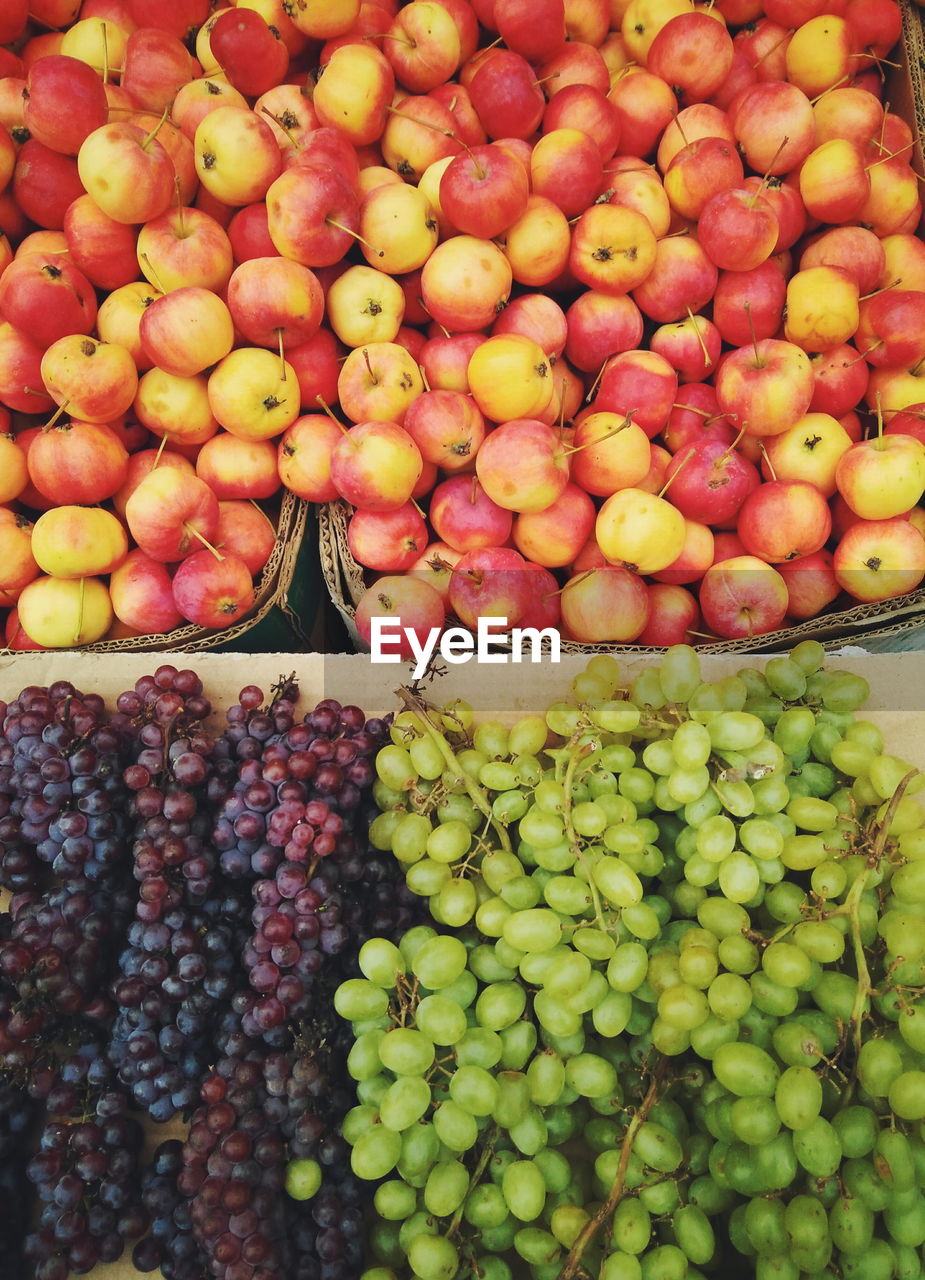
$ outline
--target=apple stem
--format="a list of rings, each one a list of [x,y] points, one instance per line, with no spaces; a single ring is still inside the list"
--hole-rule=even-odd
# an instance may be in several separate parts
[[[716,466],[723,462],[736,448],[738,444],[746,432],[746,426],[742,425],[734,439],[719,457],[715,461],[713,465]]]
[[[142,150],[147,151],[152,143],[156,138],[157,134],[165,123],[169,114],[170,107],[169,105],[164,108],[163,113],[155,126],[139,144]]]
[[[426,519],[426,512],[422,508],[418,502],[412,497],[411,502],[412,504],[422,518],[422,519]]]
[[[160,462],[168,441],[168,437],[165,433],[162,437],[159,445],[158,446],[154,460],[152,464],[152,470],[156,469]]]
[[[351,236],[366,247],[380,258],[385,256],[384,251],[375,247],[361,235],[336,219],[329,216],[324,219],[325,223],[338,229]]]
[[[378,385],[379,379],[376,375],[372,367],[368,352],[368,348],[364,346],[363,353],[364,361],[367,367],[371,379],[374,385]]]
[[[765,463],[773,481],[777,481],[777,474],[763,441],[759,441],[758,448],[761,455]]]
[[[846,362],[846,367],[853,367],[853,365],[865,360],[868,355],[879,347],[885,344],[883,338],[879,339],[853,359]]]
[[[673,104],[673,121],[679,132],[685,146],[689,145],[689,141],[685,133],[679,118],[680,113],[678,109],[678,104],[676,100]]]
[[[639,409],[632,409],[626,413],[624,420],[617,426],[611,429],[604,434],[579,446],[567,446],[562,451],[563,456],[569,456],[585,449],[602,443],[632,425],[632,417]]]
[[[157,273],[147,254],[143,253],[139,255],[141,260],[145,263],[153,279],[153,283],[160,293],[163,294],[167,292],[159,280]]]
[[[463,148],[474,167],[475,173],[477,180],[482,181],[487,177],[487,170],[475,156],[470,146],[460,139]]]
[[[534,80],[533,86],[537,87],[552,79],[558,78],[562,75],[560,71],[556,71],[544,77]]]
[[[814,105],[820,101],[826,96],[852,79],[850,75],[846,73],[837,81],[814,97],[810,99],[810,105]]]
[[[424,387],[426,391],[430,391],[431,387],[424,368],[419,363],[418,366]]]
[[[696,446],[691,446],[691,448],[657,495],[659,497],[663,497],[665,493],[696,452]]]
[[[701,409],[679,402],[673,402],[672,409],[681,409],[695,414],[702,417],[708,421],[710,417],[709,411]]]
[[[80,577],[79,582],[78,597],[77,620],[73,642],[74,646],[80,643],[84,613],[85,597],[85,577]]]
[[[204,547],[210,551],[217,560],[222,561],[226,558],[190,521],[184,521],[183,527],[186,532],[202,543]]]
[[[755,190],[747,203],[747,207],[751,209],[755,207],[755,204],[761,193],[767,187],[771,174],[771,170],[778,159],[781,153],[790,140],[788,135],[784,135],[780,143],[771,159],[758,187]]]
[[[397,115],[421,126],[432,130],[439,133],[444,136],[450,137],[459,142],[461,141],[455,131],[451,129],[445,129],[430,122],[408,114],[396,107],[390,105],[385,109],[391,113]]]
[[[885,286],[879,288],[866,294],[859,296],[858,301],[862,302],[876,296],[881,293],[889,291],[895,288],[902,283],[901,277],[896,277]]]
[[[286,382],[287,378],[285,357],[284,350],[284,330],[282,326],[278,326],[276,330],[278,337],[278,347],[280,362],[280,377],[282,382]]]
[[[914,142],[911,142],[893,152],[888,153],[882,156],[877,160],[865,166],[865,171],[868,172],[875,167],[901,155],[904,152],[911,150],[914,146]]]
[[[592,383],[590,388],[585,398],[585,403],[590,403],[595,396],[610,357],[608,356],[602,364]]]
[[[686,306],[687,314],[693,325],[697,339],[703,353],[706,368],[710,368],[713,362],[706,345],[705,340],[699,328],[697,321],[703,317],[694,316],[690,306]]]
[[[589,568],[578,575],[569,579],[562,588],[545,594],[542,598],[546,600],[562,595],[569,587],[576,586],[590,577],[597,570],[594,568]]]
[[[275,115],[265,104],[261,108],[261,112],[274,122],[277,126],[285,135],[294,149],[299,151],[305,148],[297,142],[291,131],[279,116]]]
[[[764,367],[764,363],[759,354],[755,328],[751,314],[751,304],[747,299],[743,304],[746,315],[756,361],[757,367]]]
[[[787,30],[785,34],[771,47],[764,52],[752,65],[753,69],[757,70],[761,63],[783,45],[785,41],[790,41],[792,34],[792,30]]]
[[[351,439],[348,429],[339,421],[322,395],[316,394],[315,400],[321,405],[323,411],[339,429],[349,441]]]
[[[100,31],[103,48],[103,56],[102,79],[104,85],[108,83],[110,70],[109,65],[108,44],[108,40],[105,21],[100,18]]]
[[[185,239],[187,234],[185,221],[181,187],[181,181],[179,175],[175,175],[174,181],[177,205],[177,209],[179,228],[179,237]]]
[[[65,412],[70,401],[67,399],[60,404],[47,423],[44,424],[41,429],[43,433],[49,431],[54,427],[58,420]]]

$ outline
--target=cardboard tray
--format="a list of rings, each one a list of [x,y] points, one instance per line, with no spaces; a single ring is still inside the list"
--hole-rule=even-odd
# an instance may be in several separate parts
[[[745,639],[704,643],[695,647],[709,651],[774,652],[810,637],[828,645],[869,631],[881,633],[887,628],[925,624],[925,585],[910,594],[874,604],[837,609],[793,627]],[[923,170],[923,139],[925,135],[925,32],[918,4],[925,10],[925,0],[899,0],[903,17],[900,67],[889,67],[883,100],[912,126],[914,136],[913,165],[920,174]],[[365,588],[364,571],[350,553],[345,536],[351,507],[340,500],[320,508],[319,539],[323,576],[333,604],[344,622],[352,643],[359,650],[363,649],[354,621],[355,608]],[[563,640],[562,652],[660,652],[637,645],[584,645]],[[925,235],[925,213],[919,231]]]
[[[305,711],[325,696],[360,705],[371,715],[400,709],[393,691],[411,679],[408,665],[378,666],[363,656],[292,653],[258,654],[177,651],[168,657],[176,666],[196,668],[216,709],[215,725],[243,686],[254,682],[267,691],[282,673],[295,673],[300,685],[300,707]],[[827,659],[827,667],[863,672],[872,688],[864,715],[882,728],[890,751],[925,770],[925,652],[867,655],[856,649]],[[550,702],[567,695],[569,680],[586,665],[581,654],[568,654],[560,663],[524,668],[460,666],[434,678],[427,693],[436,702],[462,696],[471,702],[480,718],[495,717],[510,723],[520,715],[540,711]],[[94,690],[112,704],[117,695],[159,664],[153,654],[136,651],[101,654],[58,651],[0,655],[0,700],[10,700],[28,684],[47,685],[58,679],[68,679],[83,691]],[[756,655],[701,654],[703,678],[711,680],[735,673],[744,666],[762,667],[764,660]],[[91,1280],[136,1280],[128,1250],[120,1261],[94,1268]],[[165,1125],[146,1124],[149,1150],[166,1137],[183,1137],[183,1123],[178,1118]],[[642,654],[628,654],[619,660],[628,677],[652,662]]]

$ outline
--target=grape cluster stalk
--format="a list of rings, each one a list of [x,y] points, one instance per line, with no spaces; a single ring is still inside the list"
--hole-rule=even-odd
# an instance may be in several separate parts
[[[691,1280],[730,1274],[764,1280],[920,1280],[925,1271],[925,777],[889,751],[877,726],[857,715],[870,691],[862,676],[824,669],[822,646],[804,641],[788,655],[712,683],[704,681],[695,651],[681,645],[626,682],[614,657],[596,656],[573,682],[570,697],[509,725],[476,718],[464,701],[436,707],[409,689],[378,760],[372,842],[402,862],[408,887],[428,902],[431,919],[398,939],[371,938],[358,955],[362,976],[341,983],[334,1005],[354,1033],[348,1063],[359,1099],[342,1124],[355,1175],[374,1183],[373,1260],[361,1280]]]

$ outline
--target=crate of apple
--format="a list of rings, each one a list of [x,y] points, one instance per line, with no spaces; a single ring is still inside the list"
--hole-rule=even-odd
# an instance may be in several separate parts
[[[264,0],[213,10],[207,0],[39,0],[5,7],[0,37],[0,405],[12,414],[4,502],[4,600],[36,620],[35,597],[66,623],[64,644],[96,637],[116,597],[165,599],[187,619],[208,578],[225,592],[236,555],[214,507],[283,490],[314,503],[346,502],[352,514],[340,553],[372,583],[357,623],[388,606],[408,625],[505,615],[509,625],[555,625],[572,641],[663,645],[703,635],[743,642],[845,606],[909,607],[925,574],[925,390],[925,261],[913,130],[894,110],[891,52],[902,36],[906,99],[922,33],[895,0],[661,0],[351,0],[292,6]],[[129,498],[79,486],[105,464],[44,461],[56,442],[90,432],[156,464]],[[98,600],[96,634],[81,629]]]

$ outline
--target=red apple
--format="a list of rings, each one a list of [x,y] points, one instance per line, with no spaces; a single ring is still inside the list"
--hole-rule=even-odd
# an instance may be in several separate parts
[[[427,545],[428,537],[425,523],[414,504],[410,502],[396,510],[388,512],[357,510],[349,522],[347,534],[348,547],[355,560],[366,568],[388,573],[408,571],[413,566]]]
[[[639,637],[647,622],[649,614],[648,588],[637,575],[622,567],[608,566],[601,568],[592,568],[570,579],[560,595],[563,624],[571,638],[582,643],[632,643]]]
[[[210,628],[223,628],[231,625],[247,614],[254,604],[254,589],[250,570],[243,560],[232,554],[223,554],[220,559],[211,550],[203,549],[186,557],[176,570],[173,580],[173,592],[176,605],[182,617],[199,626]]]
[[[182,616],[174,600],[171,575],[163,563],[152,559],[138,548],[130,551],[121,565],[114,570],[110,576],[109,589],[114,614],[124,624],[144,634],[162,634],[171,631],[182,623]]]
[[[530,418],[520,418],[502,423],[486,436],[476,456],[476,472],[489,497],[507,510],[519,512],[544,510],[560,497],[569,480],[569,460],[556,432],[541,422]]]
[[[127,478],[129,467],[129,455],[116,435],[107,425],[73,420],[37,433],[28,452],[28,476],[39,492],[47,498],[61,504],[97,504],[115,495]]]
[[[784,620],[789,602],[787,587],[782,575],[772,566],[750,554],[725,560],[707,570],[699,586],[699,602],[705,624],[720,637],[731,639],[744,639],[778,630]]]
[[[410,435],[394,422],[368,421],[359,423],[346,431],[331,453],[331,478],[341,497],[355,506],[378,512],[394,511],[406,504],[421,473],[423,462],[419,450]]]
[[[841,589],[835,575],[833,556],[830,551],[822,549],[812,554],[803,556],[778,565],[778,570],[785,582],[788,593],[787,616],[801,621],[817,617],[838,597]]]
[[[700,623],[700,611],[697,601],[693,594],[682,586],[655,581],[648,589],[649,614],[647,624],[637,637],[638,643],[645,646],[661,648],[681,644],[693,644],[697,640],[691,633]]]
[[[250,500],[219,500],[219,521],[216,546],[224,552],[233,554],[245,562],[252,576],[259,574],[268,562],[276,544],[276,529],[264,510]]]
[[[808,410],[813,390],[812,366],[806,353],[793,343],[774,339],[765,339],[749,347],[737,348],[724,358],[716,375],[715,386],[721,412],[730,415],[747,434],[760,437],[777,434],[792,426]]]
[[[383,654],[394,654],[403,661],[416,656],[404,631],[412,630],[420,648],[435,631],[443,630],[445,622],[445,612],[443,599],[437,590],[427,582],[411,575],[390,575],[379,578],[363,595],[357,605],[355,619],[358,635],[368,649],[373,642],[373,619],[390,619],[387,636],[388,644],[383,643]]]
[[[180,560],[194,550],[201,537],[212,542],[218,530],[218,502],[210,487],[196,476],[170,467],[152,470],[139,484],[126,503],[125,516],[131,534],[138,546],[154,559],[165,562]]]
[[[437,537],[460,553],[486,547],[500,546],[508,540],[511,534],[513,517],[510,511],[491,500],[476,475],[468,476],[454,476],[438,484],[432,493],[429,512],[430,520]]]
[[[755,466],[733,447],[714,437],[700,440],[677,453],[669,464],[667,478],[671,480],[670,494],[672,502],[687,519],[712,526],[721,526],[734,519],[748,494],[760,484],[760,476]]]
[[[871,602],[893,598],[915,589],[925,577],[925,538],[907,519],[897,517],[883,520],[860,520],[845,532],[834,551],[834,571],[839,586],[856,600]]]
[[[621,417],[629,415],[651,440],[666,424],[678,391],[678,375],[667,359],[656,351],[635,350],[620,353],[612,357],[605,366],[593,405],[595,410],[616,414]]]
[[[527,559],[547,568],[564,567],[572,563],[593,531],[596,513],[592,500],[584,490],[570,483],[565,488],[559,498],[544,510],[519,514],[514,521],[513,537],[516,547]]]
[[[507,548],[487,547],[469,551],[463,554],[454,569],[448,595],[448,606],[464,625],[476,629],[480,618],[504,619],[508,628],[516,627],[533,602],[532,575],[523,558],[517,551]]]
[[[832,525],[830,510],[824,496],[816,486],[802,480],[775,480],[764,483],[747,496],[738,514],[737,531],[747,553],[773,564],[812,554],[822,549],[830,534]]]

